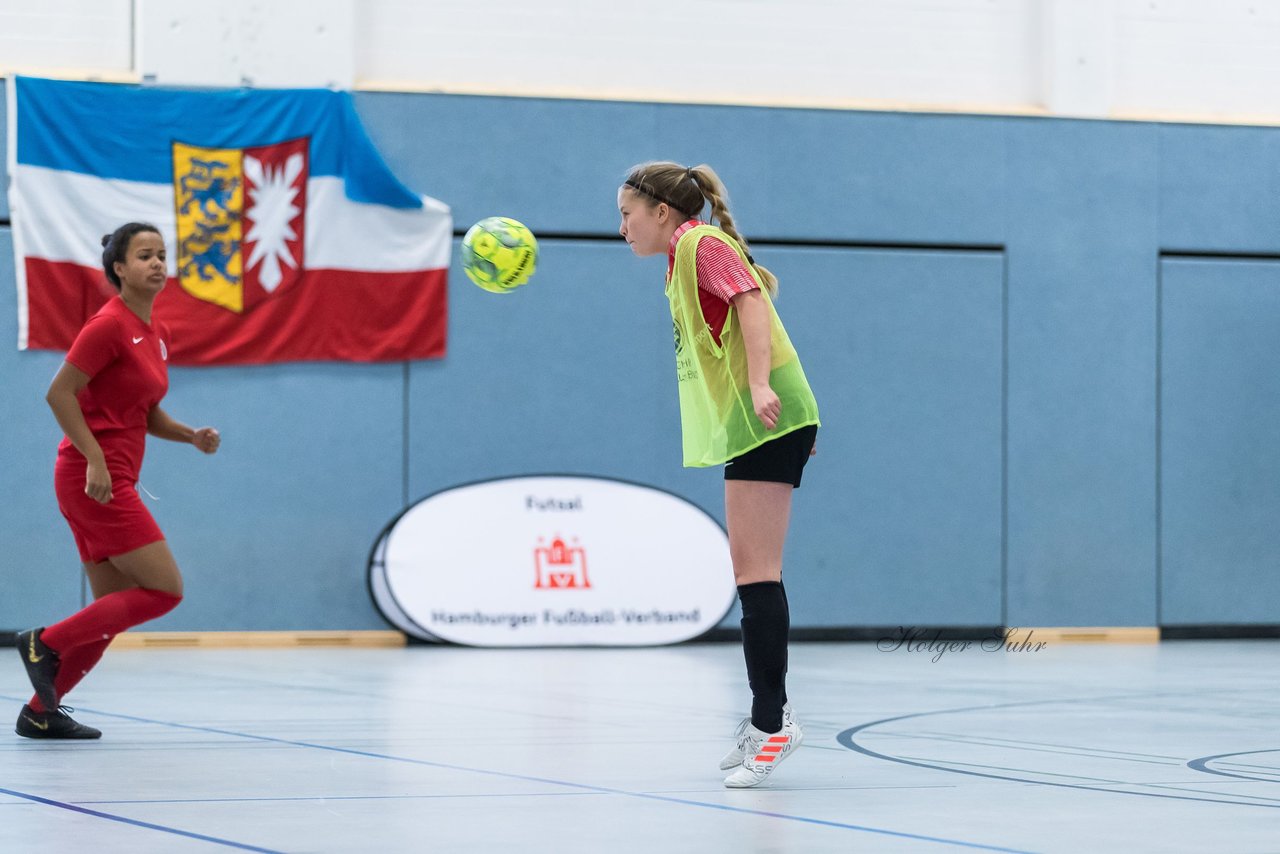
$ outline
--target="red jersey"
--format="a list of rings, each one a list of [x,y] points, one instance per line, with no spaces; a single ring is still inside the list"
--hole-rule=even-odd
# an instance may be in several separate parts
[[[720,338],[732,299],[739,294],[758,289],[758,285],[734,248],[724,241],[717,239],[706,239],[699,243],[696,252],[696,269],[700,303],[703,315],[716,342],[720,344]],[[669,249],[668,280],[674,263],[676,245],[681,237],[690,229],[703,223],[692,219],[679,226],[671,238]]]
[[[148,325],[129,309],[119,296],[110,300],[82,327],[65,359],[91,378],[77,398],[87,423],[102,449],[113,478],[124,477],[131,483],[136,482],[143,458],[149,412],[161,401],[168,390],[166,328],[158,322]],[[59,454],[81,456],[65,436],[59,447]]]

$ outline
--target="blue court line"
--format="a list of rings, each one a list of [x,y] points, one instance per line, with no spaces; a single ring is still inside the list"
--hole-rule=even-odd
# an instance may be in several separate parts
[[[36,795],[0,788],[0,794],[6,795],[95,817],[109,820],[145,829],[154,830],[236,849],[264,854],[285,854],[276,850],[254,846],[206,835],[128,818],[42,797]]]
[[[918,718],[967,712],[1000,710],[1045,705],[1080,705],[1118,700],[1146,699],[1164,696],[1185,696],[1174,692],[1162,692],[1153,694],[1130,694],[1089,698],[1041,700],[955,708],[908,714],[865,723],[847,729],[837,734],[836,740],[848,749],[874,758],[905,765],[970,776],[1095,792],[1113,793],[1165,799],[1184,800],[1226,805],[1269,808],[1280,808],[1280,804],[1256,803],[1128,790],[1067,783],[970,771],[879,753],[854,741],[854,735],[880,725]],[[1229,776],[1208,768],[1198,767],[1197,770]],[[880,735],[909,735],[909,733],[880,733]],[[1149,785],[1141,783],[1126,783],[1135,786]]]
[[[528,792],[524,793],[508,793],[416,795],[316,796],[271,797],[244,797],[164,799],[98,800],[79,801],[78,804],[111,805],[190,804],[306,802],[411,800],[498,798],[556,798],[594,796],[601,794],[593,792]]]
[[[1042,776],[1064,777],[1095,782],[1100,785],[1091,786],[1082,784],[1078,787],[1100,791],[1140,794],[1147,794],[1128,790],[1115,790],[1106,788],[1102,784],[1110,784],[1140,788],[1149,788],[1170,789],[1174,791],[1207,794],[1225,797],[1216,791],[1191,788],[1194,784],[1190,781],[1174,783],[1136,782],[1103,778],[1061,774],[1002,766],[997,766],[952,760],[932,760],[946,764],[976,768],[1038,774]],[[1232,797],[1261,801],[1273,801],[1275,806],[1280,806],[1280,799],[1244,794],[1236,794]],[[1236,801],[1223,801],[1212,799],[1187,798],[1194,800],[1199,800],[1218,803],[1240,803]],[[904,756],[901,758],[922,761],[920,757]],[[1270,806],[1274,804],[1264,803],[1260,806]]]
[[[755,816],[765,817],[899,838],[949,845],[970,849],[1015,854],[1034,854],[1028,851],[833,821],[660,795],[463,766],[340,747],[152,719],[79,707],[81,711],[105,717],[263,742],[287,745],[415,765],[564,787],[590,792],[610,794]],[[50,801],[53,805],[73,807]],[[155,825],[156,829],[169,830]],[[267,849],[248,849],[262,851]]]
[[[1106,759],[1117,758],[1121,760],[1147,762],[1151,764],[1165,764],[1182,765],[1185,761],[1180,757],[1125,751],[1120,751],[1031,741],[1007,739],[990,736],[966,736],[943,732],[919,731],[919,736],[971,743],[987,746],[1004,747],[1011,749],[1041,749],[1058,748],[1056,752],[1095,758]],[[1130,757],[1143,757],[1140,759],[1130,759]],[[1170,760],[1165,763],[1158,760]]]
[[[1280,766],[1251,764],[1251,763],[1230,762],[1221,764],[1225,767],[1232,768],[1239,770],[1255,770],[1267,773],[1280,773]],[[1280,750],[1268,750],[1260,752],[1280,752]]]
[[[1112,761],[1120,761],[1167,766],[1183,766],[1183,760],[1167,761],[1132,758],[1128,756],[1108,756],[1082,749],[1055,749],[1048,747],[1034,747],[1016,744],[998,743],[1005,740],[992,741],[981,737],[952,736],[922,732],[920,733],[880,733],[880,737],[897,737],[917,741],[931,740],[1004,749],[1065,755]]]
[[[338,795],[316,796],[249,797],[199,798],[83,800],[77,804],[108,805],[194,804],[354,801],[465,799],[511,798],[569,798],[604,795],[604,792],[523,792],[519,793],[493,793],[422,795],[362,795],[358,796]],[[885,786],[804,788],[806,792],[836,789],[842,791],[872,790],[878,792],[891,790],[952,789],[957,787],[953,784],[923,786]],[[0,802],[0,807],[24,805]]]

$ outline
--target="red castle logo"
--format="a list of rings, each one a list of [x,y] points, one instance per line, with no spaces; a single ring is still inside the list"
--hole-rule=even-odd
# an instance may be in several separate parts
[[[539,545],[534,550],[536,572],[535,589],[590,589],[591,585],[588,578],[585,551],[579,546],[568,547],[563,538],[557,536],[552,541],[549,547],[542,545],[543,540],[539,537]]]

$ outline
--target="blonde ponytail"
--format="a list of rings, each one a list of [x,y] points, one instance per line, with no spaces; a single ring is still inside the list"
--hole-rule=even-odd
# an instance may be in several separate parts
[[[715,171],[708,164],[701,164],[688,170],[690,175],[711,207],[711,220],[727,234],[739,243],[751,264],[759,275],[767,291],[771,297],[778,293],[778,281],[775,275],[752,258],[748,242],[740,233],[728,208],[727,190]]]

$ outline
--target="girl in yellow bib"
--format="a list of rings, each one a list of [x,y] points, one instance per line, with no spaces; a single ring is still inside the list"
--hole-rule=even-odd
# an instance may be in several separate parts
[[[817,406],[796,353],[772,303],[778,281],[766,268],[756,264],[728,209],[725,188],[709,165],[687,168],[672,162],[652,162],[633,167],[619,190],[620,232],[637,256],[668,254],[666,290],[673,320],[685,467],[725,466],[725,516],[732,562],[742,610],[742,636],[748,679],[753,698],[751,714],[737,729],[735,746],[721,762],[727,787],[757,786],[802,742],[803,732],[787,700],[785,682],[789,612],[782,577],[782,553],[790,515],[792,491],[800,485],[803,468],[813,450],[819,420]],[[711,225],[698,218],[709,205]]]

